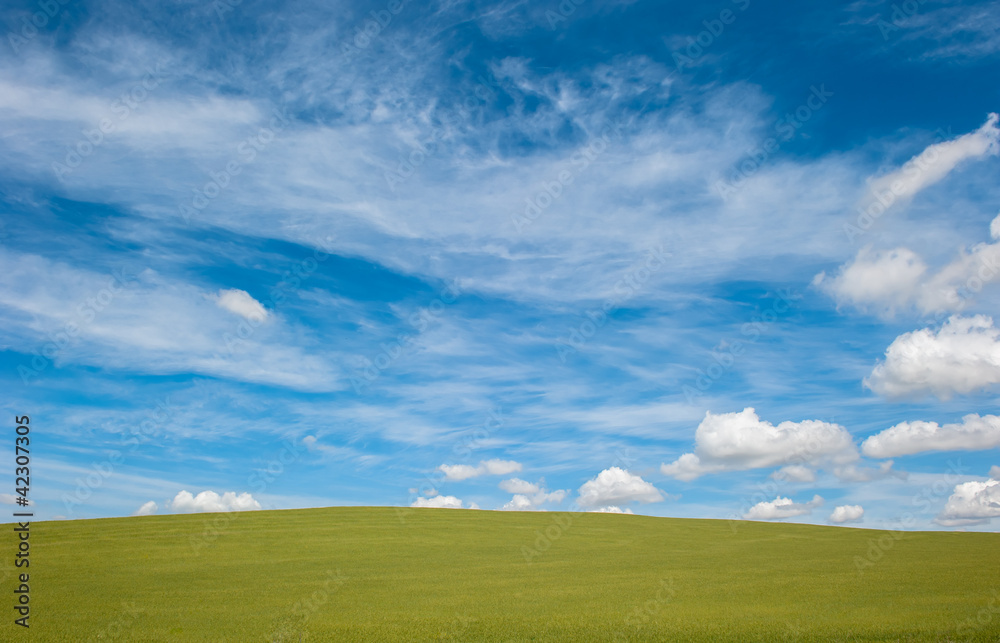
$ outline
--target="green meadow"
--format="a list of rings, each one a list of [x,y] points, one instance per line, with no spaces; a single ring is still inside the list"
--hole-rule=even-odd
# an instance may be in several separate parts
[[[624,515],[375,508],[330,508],[32,523],[30,541],[30,632],[14,625],[12,564],[16,543],[12,528],[0,540],[6,601],[0,639],[7,641],[365,641],[1000,641],[1000,534],[878,531],[803,525],[660,518]]]

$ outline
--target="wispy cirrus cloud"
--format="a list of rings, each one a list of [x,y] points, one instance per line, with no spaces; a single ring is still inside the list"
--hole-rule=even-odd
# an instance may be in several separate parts
[[[336,366],[303,351],[291,337],[290,329],[284,323],[273,328],[259,328],[249,333],[241,331],[228,313],[209,303],[215,296],[191,284],[179,283],[149,270],[121,279],[34,255],[1,250],[0,266],[4,266],[0,296],[6,305],[5,316],[14,336],[26,345],[51,345],[56,348],[49,358],[61,364],[71,363],[120,368],[136,368],[162,373],[189,372],[230,377],[244,381],[263,382],[309,390],[333,390],[341,387]],[[238,309],[253,315],[248,299],[238,297]]]

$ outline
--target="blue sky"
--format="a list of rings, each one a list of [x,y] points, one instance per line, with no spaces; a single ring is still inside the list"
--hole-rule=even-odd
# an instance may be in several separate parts
[[[5,4],[0,61],[0,281],[4,409],[32,420],[32,496],[37,518],[81,518],[216,510],[369,505],[626,511],[657,516],[775,520],[880,528],[995,530],[1000,523],[1000,325],[1000,184],[997,2],[871,2],[801,7],[758,0],[701,3],[577,0],[542,2],[138,2],[53,0]],[[0,467],[13,480],[11,456]]]

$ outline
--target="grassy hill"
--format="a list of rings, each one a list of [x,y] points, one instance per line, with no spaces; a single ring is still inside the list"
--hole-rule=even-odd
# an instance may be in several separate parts
[[[33,523],[31,529],[31,641],[673,641],[702,640],[781,641],[1000,641],[1000,533],[902,533],[810,526],[596,514],[517,513],[423,509],[331,508]],[[0,630],[3,641],[29,640],[8,606]],[[12,533],[1,539],[0,553],[9,573],[15,545]],[[8,575],[2,586],[11,606],[12,577]]]

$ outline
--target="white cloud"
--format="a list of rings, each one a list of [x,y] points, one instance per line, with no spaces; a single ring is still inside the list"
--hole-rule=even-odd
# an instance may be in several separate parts
[[[148,501],[132,514],[134,516],[146,516],[155,514],[158,510],[158,506],[156,502],[152,501]]]
[[[418,497],[411,505],[411,507],[451,508],[464,508],[464,504],[462,500],[454,496],[448,496],[436,495],[430,498]]]
[[[485,471],[476,466],[462,464],[458,465],[451,465],[443,464],[439,466],[439,470],[443,472],[448,480],[459,481],[475,477],[482,475]]]
[[[499,485],[501,489],[510,493],[521,494],[539,493],[540,487],[538,484],[532,483],[516,478],[512,478],[510,479],[501,481]]]
[[[602,513],[625,514],[634,515],[634,512],[629,508],[622,509],[621,507],[615,506],[606,506],[602,507],[596,508],[587,511],[597,513]]]
[[[872,193],[877,195],[889,190],[898,198],[908,198],[945,177],[962,161],[997,153],[1000,131],[997,127],[998,115],[992,112],[985,123],[977,130],[950,140],[931,145],[918,155],[911,159],[900,169],[877,178],[871,182]]]
[[[930,393],[947,400],[955,394],[965,394],[984,389],[1000,382],[1000,330],[996,329],[991,318],[981,315],[971,317],[951,316],[936,333],[927,328],[906,333],[896,338],[886,350],[884,362],[878,363],[863,384],[877,393],[887,397],[917,396]]]
[[[983,450],[1000,447],[1000,417],[993,415],[980,416],[976,414],[970,414],[963,417],[962,422],[942,425],[935,422],[916,421],[900,423],[868,438],[862,443],[862,451],[866,456],[876,458],[894,457],[932,451]]]
[[[982,482],[972,481],[956,485],[942,512],[934,521],[945,526],[959,526],[981,524],[987,523],[993,518],[1000,517],[1000,481],[993,479]]]
[[[256,300],[244,290],[235,289],[219,290],[216,301],[220,307],[252,321],[263,321],[268,317],[268,312],[261,303]]]
[[[502,510],[515,511],[529,511],[535,507],[527,496],[520,494],[515,494],[512,499],[501,508]]]
[[[897,311],[915,309],[923,314],[946,312],[959,312],[968,306],[971,297],[1000,276],[1000,243],[979,243],[967,251],[962,249],[954,260],[936,272],[931,273],[922,258],[911,250],[903,247],[882,251],[873,251],[870,246],[863,247],[851,262],[842,266],[838,276],[830,279],[823,271],[815,277],[812,283],[835,299],[839,306],[849,305],[884,317],[892,317]],[[994,240],[1000,239],[1000,215],[991,222],[990,233]]]
[[[869,245],[860,250],[854,260],[842,267],[839,276],[830,279],[823,273],[817,274],[812,283],[832,296],[838,305],[851,304],[864,310],[874,307],[879,315],[890,316],[898,309],[908,307],[928,268],[918,255],[905,247],[887,251],[873,251]]]
[[[12,494],[0,493],[0,504],[9,505],[14,505],[16,502],[16,497]]]
[[[260,510],[262,505],[247,492],[237,494],[231,491],[220,494],[209,490],[201,492],[196,496],[185,490],[181,490],[172,500],[167,503],[167,508],[174,512],[185,513],[243,511]]]
[[[822,505],[824,501],[819,495],[815,495],[809,503],[794,503],[791,499],[779,496],[773,501],[764,501],[755,505],[746,513],[742,517],[747,520],[776,520],[810,514],[814,508]]]
[[[1000,466],[992,466],[989,472],[989,478],[1000,481]]]
[[[834,523],[841,524],[848,522],[857,522],[861,520],[864,514],[864,510],[862,506],[858,505],[845,505],[836,507],[829,517],[829,521]]]
[[[584,507],[594,507],[610,505],[617,505],[636,501],[644,503],[658,502],[664,500],[662,492],[639,476],[634,475],[618,467],[611,467],[600,472],[595,478],[584,483],[579,489],[579,504]]]
[[[842,426],[816,420],[797,422],[785,421],[776,426],[759,419],[754,409],[749,407],[738,413],[706,414],[695,433],[695,452],[682,455],[674,463],[660,465],[662,473],[680,480],[689,481],[708,473],[780,466],[794,461],[816,464],[827,462],[847,463],[858,459],[858,453],[850,435]]]
[[[443,472],[448,480],[459,481],[486,475],[506,475],[523,470],[519,462],[496,459],[482,461],[476,466],[462,464],[458,465],[451,465],[443,464],[438,469]]]
[[[505,510],[516,510],[521,511],[534,510],[545,504],[562,502],[568,496],[568,491],[560,490],[548,493],[543,481],[532,483],[516,478],[501,481],[499,487],[507,492],[515,494],[512,499],[500,509]]]
[[[522,465],[514,461],[508,461],[497,459],[492,459],[479,464],[484,467],[487,474],[492,475],[505,475],[516,472],[522,471]]]
[[[543,505],[547,503],[552,503],[557,504],[561,502],[568,496],[568,492],[564,490],[558,490],[550,493],[542,492],[530,496],[522,494],[515,494],[512,499],[501,508],[503,510],[518,510],[522,511],[537,510]]]

